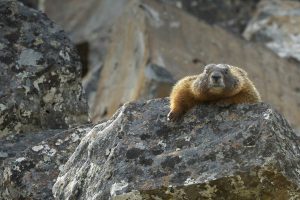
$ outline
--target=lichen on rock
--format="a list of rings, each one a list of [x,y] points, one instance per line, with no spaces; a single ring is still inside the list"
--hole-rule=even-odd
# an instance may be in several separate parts
[[[61,130],[46,130],[36,133],[19,134],[11,135],[0,139],[0,200],[1,199],[53,199],[52,191],[52,187],[59,173],[63,168],[63,165],[72,154],[79,143],[81,138],[91,130],[91,125],[87,126],[82,126],[63,131]],[[8,152],[6,155],[1,152]]]
[[[81,65],[76,51],[64,32],[41,12],[28,8],[17,1],[3,0],[0,3],[0,66],[1,70],[0,77],[0,137],[12,133],[18,133],[49,128],[66,128],[75,124],[84,123],[88,121],[86,100],[83,96],[82,88],[80,83]]]

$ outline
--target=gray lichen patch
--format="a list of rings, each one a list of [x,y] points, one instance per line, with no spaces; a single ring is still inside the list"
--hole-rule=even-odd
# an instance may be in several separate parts
[[[20,65],[19,66],[25,65],[30,66],[35,66],[37,65],[37,61],[43,56],[41,53],[37,52],[32,49],[24,49],[21,53],[18,61],[16,62]]]
[[[174,200],[189,199],[193,200],[202,199],[218,199],[222,200],[231,199],[241,199],[245,200],[260,199],[272,199],[276,200],[291,199],[296,199],[300,197],[299,190],[296,185],[287,180],[281,173],[275,174],[268,170],[266,166],[262,168],[253,170],[250,174],[242,173],[235,176],[225,177],[204,183],[196,183],[184,186],[175,187],[171,186],[166,188],[160,188],[152,190],[147,190],[139,191],[139,197],[145,200],[158,199],[170,199]],[[129,193],[120,195],[117,199],[123,197],[132,195],[134,198],[134,194]],[[264,179],[263,181],[259,175],[259,173],[264,173]]]

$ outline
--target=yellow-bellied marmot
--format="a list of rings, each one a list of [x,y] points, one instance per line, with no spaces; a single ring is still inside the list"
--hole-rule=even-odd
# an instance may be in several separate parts
[[[194,106],[205,102],[230,104],[253,103],[260,102],[261,100],[260,96],[257,90],[245,71],[239,68],[225,64],[208,64],[200,75],[188,76],[178,81],[175,86],[174,86],[170,96],[170,111],[168,115],[168,120],[174,121],[178,119],[187,111]]]

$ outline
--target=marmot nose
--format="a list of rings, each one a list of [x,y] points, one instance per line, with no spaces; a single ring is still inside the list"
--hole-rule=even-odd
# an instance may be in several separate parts
[[[216,82],[220,79],[221,79],[221,75],[219,74],[212,74],[211,78]]]

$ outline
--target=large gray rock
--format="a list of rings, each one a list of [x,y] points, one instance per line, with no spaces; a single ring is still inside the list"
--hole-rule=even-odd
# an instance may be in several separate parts
[[[0,199],[10,200],[29,199],[39,199],[43,200],[54,199],[52,192],[52,187],[62,167],[74,151],[83,136],[87,134],[91,129],[91,125],[86,125],[65,131],[59,130],[46,130],[36,133],[31,133],[11,135],[0,139]]]
[[[7,134],[15,132],[19,133],[24,132],[49,128],[66,128],[75,124],[83,123],[88,121],[87,110],[87,105],[82,93],[82,87],[80,83],[81,75],[81,65],[76,51],[64,32],[60,29],[42,13],[24,6],[17,1],[9,0],[0,0],[0,7],[0,98],[0,137]]]
[[[300,195],[299,187],[300,183],[300,157],[299,140],[283,117],[269,106],[263,103],[254,105],[242,105],[222,107],[211,105],[202,105],[195,108],[185,115],[181,121],[175,123],[167,122],[166,117],[169,110],[167,98],[148,101],[144,103],[129,103],[121,107],[111,120],[97,126],[83,138],[80,144],[68,161],[53,188],[55,199],[95,199],[99,200],[118,199],[221,199],[297,199]]]
[[[278,0],[263,0],[258,4],[257,8],[256,13],[247,26],[243,34],[244,38],[254,41],[264,43],[267,47],[273,51],[281,57],[292,58],[300,61],[300,49],[299,51],[300,43],[300,2],[288,0],[284,1]]]

